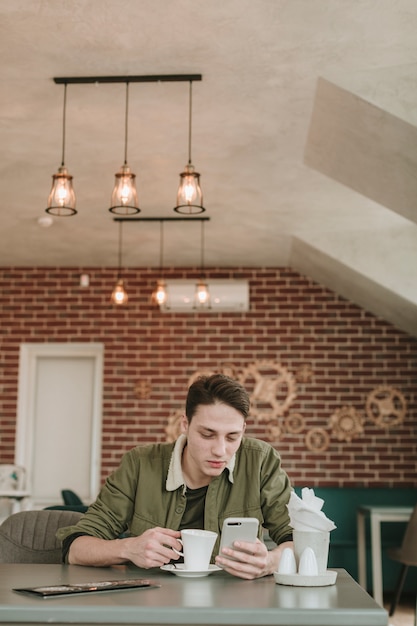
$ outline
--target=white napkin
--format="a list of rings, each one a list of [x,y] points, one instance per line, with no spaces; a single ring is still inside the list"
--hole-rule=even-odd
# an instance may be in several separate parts
[[[327,518],[322,509],[324,500],[314,495],[314,489],[302,488],[302,498],[299,498],[296,493],[292,491],[287,506],[290,518],[290,524],[294,530],[309,531],[330,531],[336,528],[334,522]]]

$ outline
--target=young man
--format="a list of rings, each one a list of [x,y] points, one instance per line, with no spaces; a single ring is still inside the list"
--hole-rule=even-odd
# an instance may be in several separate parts
[[[282,551],[292,540],[287,509],[291,486],[287,475],[281,467],[280,455],[267,443],[243,436],[250,405],[247,392],[237,381],[220,374],[201,377],[190,386],[187,397],[185,414],[182,419],[182,433],[175,443],[154,444],[136,447],[124,455],[119,467],[107,480],[96,500],[76,526],[60,529],[57,535],[63,542],[64,560],[71,564],[97,566],[105,566],[130,562],[142,568],[159,567],[179,558],[173,549],[181,550],[180,531],[185,528],[202,528],[217,532],[219,537],[212,554],[217,555],[223,520],[228,517],[256,517],[260,523],[260,538],[264,527],[278,546],[269,552],[259,537],[256,544],[243,542],[235,543],[234,549],[225,549],[214,561],[230,574],[243,578],[251,579],[271,574],[277,570]]]

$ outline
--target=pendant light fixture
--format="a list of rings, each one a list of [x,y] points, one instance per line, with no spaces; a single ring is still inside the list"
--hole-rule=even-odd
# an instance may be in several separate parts
[[[177,196],[177,206],[173,208],[176,212],[184,214],[197,214],[205,211],[200,183],[200,174],[196,172],[192,163],[191,154],[192,126],[192,81],[190,81],[189,94],[189,122],[188,145],[188,163],[185,167],[184,171],[180,174],[180,183]]]
[[[57,173],[52,176],[53,181],[47,204],[46,212],[57,217],[71,216],[77,213],[75,208],[76,204],[75,195],[72,184],[72,176],[68,174],[67,168],[65,166],[65,141],[66,119],[66,109],[67,83],[64,83],[63,127],[62,138],[62,161]]]
[[[194,309],[200,308],[211,309],[211,302],[209,288],[204,276],[204,220],[201,223],[201,273],[200,278],[196,284],[196,287],[194,299]]]
[[[165,281],[162,277],[157,280],[156,288],[152,295],[152,299],[153,303],[159,306],[168,305],[168,290]],[[159,264],[160,271],[160,275],[162,275],[163,261],[163,246],[164,242],[163,237],[163,219],[160,222],[160,266]]]
[[[112,193],[111,204],[109,211],[115,214],[124,216],[133,215],[139,212],[135,179],[136,175],[131,172],[127,162],[128,128],[128,112],[129,90],[129,80],[126,84],[125,130],[125,141],[124,162],[119,172],[115,174],[115,185]]]
[[[122,256],[122,222],[119,222],[119,235],[118,258],[118,277],[117,282],[111,296],[111,302],[115,305],[119,306],[122,305],[126,305],[128,301],[128,295],[125,289],[123,279],[121,278]]]

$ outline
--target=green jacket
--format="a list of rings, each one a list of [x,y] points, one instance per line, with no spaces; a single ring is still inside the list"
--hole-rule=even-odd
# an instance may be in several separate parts
[[[181,469],[181,454],[186,441],[183,435],[174,443],[166,443],[137,446],[125,454],[118,469],[107,479],[96,500],[76,526],[58,529],[57,537],[62,540],[74,533],[82,533],[106,539],[114,539],[127,532],[136,537],[148,529],[158,526],[179,530],[186,505],[185,485]],[[262,537],[262,526],[267,529],[272,540],[278,544],[292,533],[287,508],[291,490],[289,478],[282,468],[279,454],[268,443],[252,438],[243,438],[241,445],[226,469],[211,481],[206,494],[204,528],[218,533],[219,538],[213,551],[213,557],[218,553],[221,528],[226,517],[256,517],[260,523],[259,536]]]

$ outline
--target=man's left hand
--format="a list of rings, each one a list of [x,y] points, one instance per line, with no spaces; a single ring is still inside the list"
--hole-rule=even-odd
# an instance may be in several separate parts
[[[232,575],[246,579],[253,579],[269,575],[278,570],[279,562],[284,548],[293,546],[292,542],[286,542],[272,550],[268,551],[264,543],[258,539],[255,543],[239,541],[234,542],[233,548],[223,548],[222,553],[216,557],[215,562],[217,565]]]

